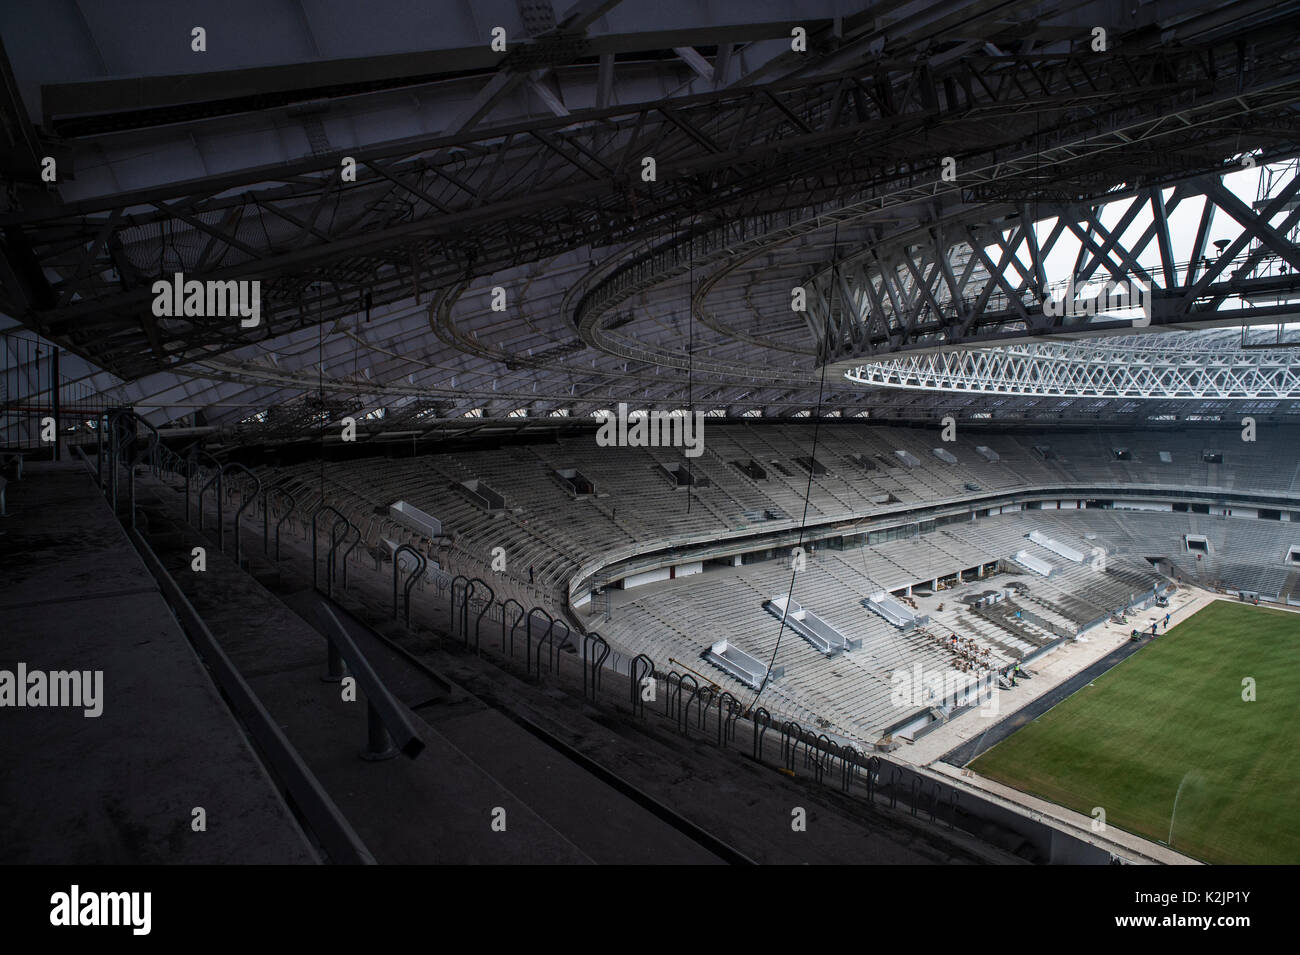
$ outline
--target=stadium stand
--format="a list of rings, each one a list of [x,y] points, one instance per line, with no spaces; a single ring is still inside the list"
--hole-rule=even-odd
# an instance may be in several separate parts
[[[1033,680],[1016,705],[1032,706],[1141,642],[1128,625],[1220,595],[1300,604],[1300,209],[1300,15],[1295,4],[1216,0],[701,3],[684,0],[455,0],[221,5],[220,17],[190,16],[188,3],[115,4],[0,4],[0,217],[0,551],[23,594],[4,605],[33,643],[45,627],[76,648],[101,554],[127,568],[116,634],[136,615],[164,625],[179,673],[196,677],[188,702],[227,750],[277,767],[249,790],[286,806],[263,815],[263,830],[293,828],[320,861],[876,861],[1115,858],[1111,838],[1010,811],[944,755],[972,749],[969,689]],[[62,822],[30,843],[63,859],[123,840],[148,854],[169,843],[123,814],[70,838]],[[10,802],[37,817],[45,794],[61,787],[97,812],[101,787],[73,760],[35,789],[9,786]],[[130,650],[113,687],[155,686],[146,636],[97,646]],[[794,792],[819,821],[792,844],[767,825]],[[17,780],[56,750],[16,736],[5,752]],[[803,774],[851,798],[833,813],[807,798]],[[365,733],[364,766],[339,767],[336,743]],[[133,791],[133,765],[99,758],[117,776],[109,794]],[[508,836],[480,825],[483,806],[510,809]],[[366,705],[339,708],[332,683],[348,676]],[[369,765],[400,754],[412,761],[382,783]],[[1142,858],[1176,858],[1174,828]],[[155,786],[130,801],[156,823]],[[178,734],[169,776],[195,758]],[[836,827],[889,834],[850,846]],[[27,817],[0,811],[24,844]],[[153,733],[157,715],[136,704],[135,720]],[[72,753],[87,730],[54,733]],[[1098,290],[1129,286],[1120,308]]]
[[[962,662],[928,639],[946,628],[998,665],[1024,659],[1153,596],[1162,579],[1150,561],[1163,557],[1176,575],[1198,583],[1279,598],[1295,589],[1296,577],[1284,560],[1293,537],[1286,520],[1260,519],[1268,508],[1217,504],[1215,514],[1173,510],[1180,498],[1229,493],[1266,503],[1291,491],[1295,469],[1268,448],[1244,444],[1215,465],[1201,459],[1207,438],[1163,433],[974,434],[950,443],[940,457],[928,432],[851,423],[823,428],[813,468],[811,439],[789,426],[741,422],[711,425],[703,457],[685,461],[667,448],[598,449],[588,438],[566,436],[553,443],[402,459],[359,459],[332,464],[324,481],[313,464],[257,468],[264,483],[289,487],[302,503],[295,521],[300,528],[319,501],[334,505],[359,525],[368,551],[386,542],[414,544],[447,572],[483,576],[504,594],[552,607],[578,626],[589,626],[585,587],[596,579],[619,594],[613,618],[600,626],[622,655],[645,653],[658,660],[701,658],[718,642],[764,661],[777,650],[778,619],[763,611],[763,602],[790,587],[790,546],[803,535],[808,570],[796,575],[795,602],[811,609],[851,645],[833,660],[822,660],[807,643],[782,641],[770,681],[782,713],[834,726],[853,738],[868,739],[900,717],[887,692],[891,672],[918,664],[949,669]],[[957,587],[993,572],[997,589],[1016,582],[1015,599],[947,611],[912,633],[901,633],[867,608],[872,596]],[[383,515],[401,499],[441,524],[440,537],[423,536]],[[1178,545],[1187,533],[1205,535],[1210,550],[1198,560]],[[465,485],[489,487],[502,497],[495,508],[465,493]],[[664,469],[679,464],[701,477],[681,487]],[[951,511],[942,523],[907,513],[922,502],[933,512]],[[592,493],[576,496],[565,472],[583,474]],[[724,545],[734,553],[710,559],[708,548]],[[492,567],[496,547],[504,552],[505,570]],[[797,538],[774,544],[780,532]]]

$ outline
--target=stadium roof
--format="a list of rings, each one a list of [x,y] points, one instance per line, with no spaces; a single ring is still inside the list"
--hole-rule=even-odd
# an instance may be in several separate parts
[[[1300,273],[1296,226],[1300,16],[1290,5],[1184,0],[1171,4],[759,2],[728,6],[671,0],[585,0],[566,10],[546,2],[421,4],[391,0],[355,17],[315,16],[308,5],[226,4],[198,54],[190,38],[211,7],[177,2],[127,24],[110,11],[4,9],[0,24],[10,68],[1,106],[17,131],[3,153],[3,313],[79,356],[85,384],[154,418],[236,426],[274,408],[304,426],[346,408],[382,412],[385,423],[587,415],[617,403],[783,416],[816,412],[900,419],[955,413],[996,418],[1213,416],[1220,401],[1283,415],[1293,411],[1292,349],[1218,351],[1248,326],[1289,322]],[[1137,330],[1131,316],[1049,317],[1040,306],[1060,283],[1050,246],[1075,249],[1073,274],[1136,280],[1155,297],[1151,323]],[[261,282],[261,324],[153,315],[152,284],[180,272],[187,278]],[[52,190],[39,176],[47,155],[63,170]],[[809,293],[806,312],[791,308],[796,285]],[[505,28],[507,51],[491,49],[494,26]],[[1095,50],[1094,25],[1107,25],[1106,51]],[[791,49],[795,28],[807,31],[807,52]],[[1189,329],[1226,327],[1199,340]]]

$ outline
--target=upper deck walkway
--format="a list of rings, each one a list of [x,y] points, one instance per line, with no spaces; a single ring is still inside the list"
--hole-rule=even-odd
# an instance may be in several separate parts
[[[89,709],[101,709],[100,716],[85,716],[86,706],[17,706],[3,695],[0,707],[0,863],[312,863],[319,859],[218,693],[147,570],[82,463],[28,463],[22,480],[7,485],[8,516],[0,519],[0,670],[17,675],[21,663],[27,672],[78,671],[102,674],[102,691]],[[204,810],[207,831],[194,831],[195,808]]]

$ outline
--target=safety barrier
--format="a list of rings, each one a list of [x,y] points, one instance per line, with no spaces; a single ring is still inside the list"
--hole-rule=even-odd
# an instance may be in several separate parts
[[[293,514],[297,506],[294,496],[287,489],[276,486],[268,489],[264,492],[262,505],[263,511],[263,532],[264,554],[269,554],[269,518],[271,507],[271,496],[277,494],[286,499],[289,504],[275,526],[275,561],[280,562],[280,547],[281,527]]]
[[[317,520],[320,514],[326,511],[332,512],[336,519],[330,530],[330,545],[326,558],[326,595],[332,596],[335,573],[335,555],[338,547],[348,536],[351,530],[357,530],[357,539],[360,540],[361,532],[339,511],[331,505],[323,503],[316,507],[311,516],[312,566],[313,589],[319,589],[318,529]],[[344,527],[342,538],[336,534],[340,526]],[[346,567],[345,565],[343,585],[346,589]]]
[[[409,628],[410,624],[411,590],[419,580],[423,577],[427,567],[427,561],[424,555],[408,544],[402,544],[393,552],[393,618],[398,620],[398,588],[400,569],[400,556],[404,553],[408,553],[416,559],[416,566],[408,576],[403,592],[404,600],[404,612],[405,624]]]
[[[232,469],[238,470],[254,482],[254,492],[250,495],[244,495],[240,505],[236,510],[234,526],[234,544],[236,565],[241,562],[241,550],[240,546],[242,515],[246,508],[257,502],[261,493],[261,481],[245,466],[236,462],[229,462],[223,466],[220,472],[224,481],[224,476]],[[222,493],[219,488],[218,497]]]
[[[387,760],[401,753],[413,759],[426,747],[417,729],[403,706],[392,694],[374,671],[365,655],[356,645],[348,631],[328,603],[322,602],[318,608],[325,621],[332,625],[319,628],[327,640],[327,671],[324,678],[327,682],[340,682],[344,676],[344,664],[366,698],[367,708],[367,744],[360,754],[362,758],[371,761]]]

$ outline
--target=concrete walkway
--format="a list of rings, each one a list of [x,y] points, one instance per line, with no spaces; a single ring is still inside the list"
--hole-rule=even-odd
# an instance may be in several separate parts
[[[8,517],[0,520],[0,668],[14,673],[20,661],[30,670],[102,671],[102,715],[86,718],[83,707],[0,708],[0,861],[7,864],[192,863],[311,863],[318,859],[214,686],[83,463],[29,463],[22,481],[8,485]],[[192,830],[194,808],[206,812],[206,832]]]

